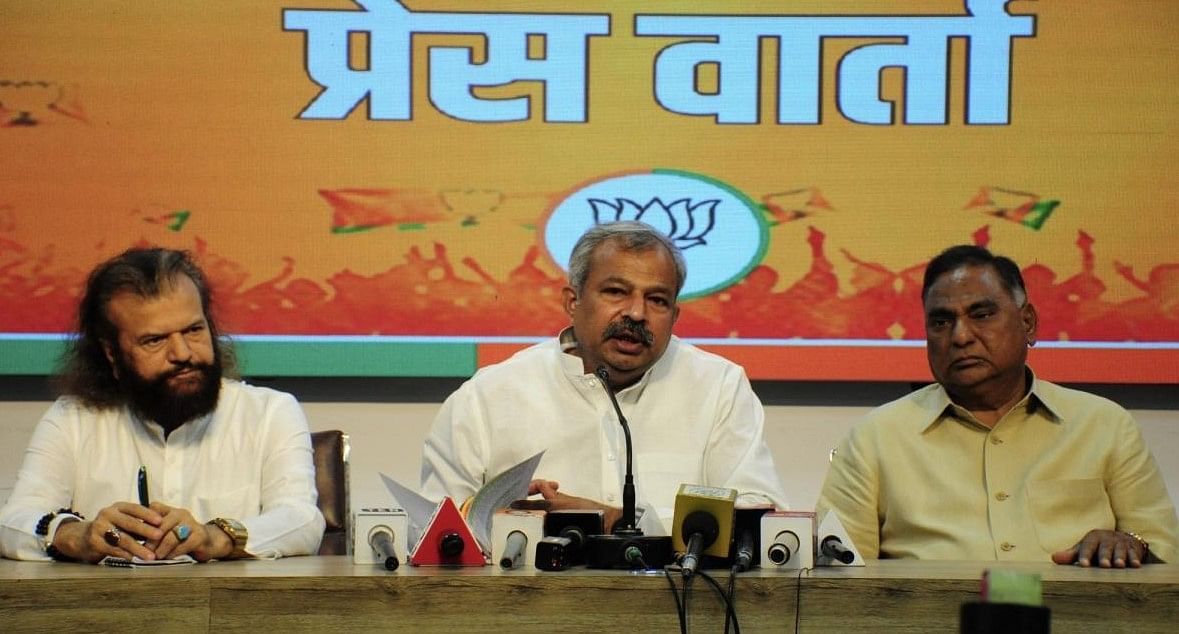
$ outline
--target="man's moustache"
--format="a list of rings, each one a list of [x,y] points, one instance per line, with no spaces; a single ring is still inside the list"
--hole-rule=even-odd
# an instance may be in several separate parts
[[[189,371],[194,371],[205,373],[208,371],[208,366],[204,364],[195,364],[190,362],[186,362],[178,365],[174,368],[165,372],[161,375],[160,380],[164,380],[172,378]]]
[[[646,346],[651,346],[654,342],[654,335],[641,323],[628,320],[620,322],[615,322],[608,325],[603,335],[603,341],[607,340],[621,334],[630,334],[641,341]]]

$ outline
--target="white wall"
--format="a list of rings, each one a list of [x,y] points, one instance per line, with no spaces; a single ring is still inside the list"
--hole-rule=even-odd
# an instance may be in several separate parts
[[[352,449],[352,507],[389,505],[391,501],[377,474],[382,472],[399,481],[416,488],[419,479],[420,449],[439,404],[371,403],[309,403],[304,405],[312,430],[341,429],[350,434]],[[794,509],[813,509],[825,473],[829,451],[868,408],[853,407],[767,406],[767,437]],[[49,404],[44,402],[0,402],[0,500],[6,500],[15,480],[21,458],[36,422]],[[1179,410],[1135,410],[1134,414],[1162,470],[1173,499],[1179,500]]]

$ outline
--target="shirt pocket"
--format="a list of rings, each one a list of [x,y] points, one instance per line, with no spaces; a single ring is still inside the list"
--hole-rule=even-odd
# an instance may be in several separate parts
[[[1102,479],[1098,478],[1051,480],[1029,482],[1027,486],[1029,505],[1034,527],[1041,547],[1049,553],[1069,548],[1075,544],[1088,532],[1095,529],[1114,530],[1116,522]]]

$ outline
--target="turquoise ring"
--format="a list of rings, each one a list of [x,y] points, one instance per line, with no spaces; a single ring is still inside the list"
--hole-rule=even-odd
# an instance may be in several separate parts
[[[189,537],[191,533],[191,529],[186,525],[183,524],[176,526],[173,530],[175,534],[179,541],[184,541]]]

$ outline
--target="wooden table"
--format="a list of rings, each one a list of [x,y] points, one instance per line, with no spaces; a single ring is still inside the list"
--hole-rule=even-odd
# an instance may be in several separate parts
[[[0,561],[0,631],[248,631],[252,632],[400,630],[455,634],[480,631],[537,632],[679,631],[669,582],[660,574],[581,570],[542,572],[530,569],[502,571],[495,567],[450,569],[404,567],[391,574],[376,566],[356,566],[346,557],[305,557],[271,561],[238,561],[149,569],[116,569],[77,564]],[[990,566],[1042,574],[1045,603],[1052,609],[1053,632],[1179,632],[1179,566],[1153,565],[1137,570],[1106,570],[1036,564],[882,561],[855,568],[824,568],[800,575],[757,570],[737,578],[737,612],[743,632],[792,632],[797,614],[802,632],[955,632],[960,604],[976,599],[981,571]],[[696,632],[723,631],[723,606],[703,580],[696,580],[691,595],[691,626]],[[716,571],[715,577],[724,585],[728,572]]]

